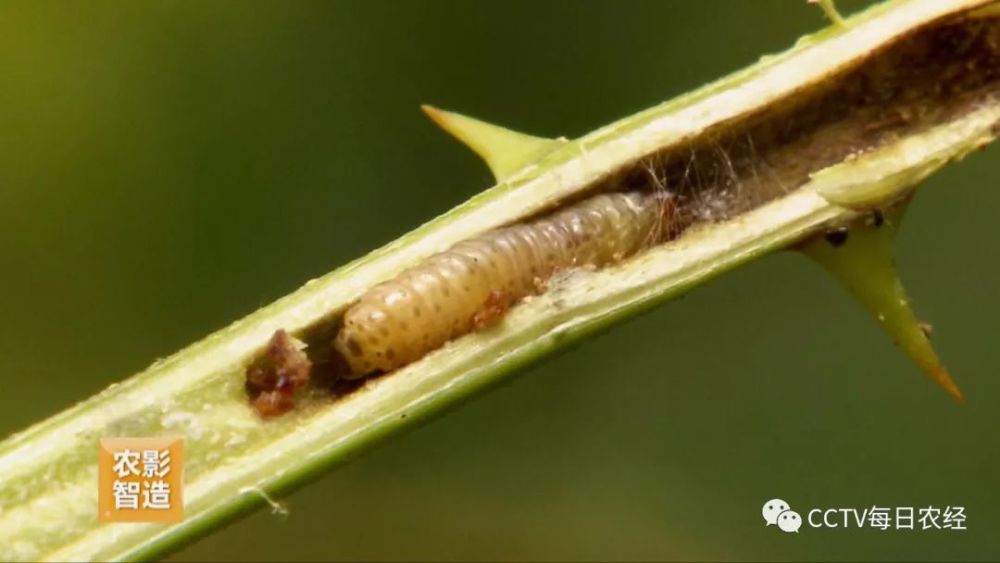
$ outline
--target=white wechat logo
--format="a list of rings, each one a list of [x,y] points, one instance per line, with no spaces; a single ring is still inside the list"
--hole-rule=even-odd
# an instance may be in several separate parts
[[[778,520],[778,527],[785,532],[798,532],[802,525],[802,520],[800,516],[797,512],[790,510],[786,510],[779,515]]]
[[[767,526],[776,525],[784,532],[798,532],[802,525],[802,519],[800,515],[791,509],[790,505],[786,501],[779,499],[773,499],[764,503],[762,510],[762,514]]]

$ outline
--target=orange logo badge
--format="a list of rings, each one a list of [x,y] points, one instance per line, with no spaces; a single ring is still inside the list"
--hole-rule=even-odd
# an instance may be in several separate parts
[[[101,438],[98,450],[98,504],[99,520],[103,522],[175,522],[183,519],[183,441],[179,438]]]

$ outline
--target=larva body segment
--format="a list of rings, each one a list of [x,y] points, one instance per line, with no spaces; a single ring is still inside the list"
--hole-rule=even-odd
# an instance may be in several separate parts
[[[411,363],[451,340],[474,330],[478,311],[496,304],[498,294],[509,304],[536,292],[557,271],[586,266],[599,267],[619,261],[660,240],[673,229],[675,209],[671,196],[661,193],[626,192],[597,195],[533,222],[497,229],[461,242],[370,290],[348,309],[334,345],[350,366],[353,378],[379,371],[390,371]]]

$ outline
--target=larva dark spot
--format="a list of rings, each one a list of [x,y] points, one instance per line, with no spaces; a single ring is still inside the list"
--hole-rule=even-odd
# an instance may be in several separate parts
[[[876,210],[873,214],[873,223],[875,227],[881,227],[884,223],[885,220],[884,215],[880,210]]]
[[[825,239],[832,247],[837,248],[846,243],[849,237],[848,231],[845,229],[840,229],[826,234]]]

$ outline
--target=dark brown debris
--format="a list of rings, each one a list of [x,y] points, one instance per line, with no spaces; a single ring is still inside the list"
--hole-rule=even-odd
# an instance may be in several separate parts
[[[293,407],[295,393],[307,385],[312,369],[312,363],[303,350],[304,344],[293,338],[284,330],[277,330],[271,338],[263,356],[253,363],[246,371],[246,389],[254,407],[261,416],[266,417],[276,416],[285,413]]]

